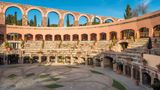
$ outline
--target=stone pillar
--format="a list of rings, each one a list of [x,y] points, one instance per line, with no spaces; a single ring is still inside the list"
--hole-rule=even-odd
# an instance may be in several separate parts
[[[71,64],[72,66],[74,63],[74,61],[72,56],[70,56]]]
[[[64,27],[64,20],[65,19],[61,18],[60,17],[58,26],[60,27]]]
[[[98,32],[96,39],[98,41],[100,41],[100,34]]]
[[[116,73],[117,69],[117,63],[116,63],[114,64],[113,65],[113,71],[115,71]]]
[[[48,54],[47,59],[47,63],[51,62],[50,61],[50,56]]]
[[[134,68],[132,64],[131,67],[131,79],[133,79],[133,72],[134,74],[133,69]]]
[[[0,24],[6,25],[5,24],[5,13],[1,12],[0,13]],[[1,9],[1,8],[0,7],[0,9]]]
[[[56,54],[55,59],[55,63],[58,63],[58,56]]]
[[[121,40],[121,35],[122,37],[121,33],[122,34],[121,32],[117,32],[117,40]]]
[[[106,41],[107,39],[109,42],[110,38],[110,32],[108,32],[107,35],[106,39],[107,37]]]
[[[101,68],[104,68],[104,61],[105,60],[101,59]]]
[[[139,30],[137,31],[136,32],[137,36],[136,37],[138,40],[140,38],[140,34]]]
[[[28,24],[27,17],[28,16],[24,14],[23,16],[22,14],[22,26],[27,26]]]
[[[153,36],[154,32],[154,29],[152,27],[149,31],[149,37],[153,37],[154,35]]]
[[[151,78],[151,85],[155,84],[154,83],[154,80],[155,76],[153,72],[151,76],[150,74]]]
[[[42,26],[45,27],[47,26],[47,21],[46,23],[47,17],[43,16],[45,17],[42,17]]]
[[[140,71],[140,83],[142,86],[142,67],[140,65],[139,71],[140,69],[139,73]]]
[[[123,74],[126,75],[126,64],[124,62],[123,67]]]
[[[85,66],[88,66],[88,60],[86,56],[85,59]]]
[[[40,59],[42,59],[41,56],[43,55],[39,55],[39,60],[38,61],[40,64],[42,60]]]
[[[79,26],[79,24],[78,20],[75,20],[74,22],[74,26]]]
[[[93,57],[93,66],[96,66],[97,62],[96,63],[96,58]]]

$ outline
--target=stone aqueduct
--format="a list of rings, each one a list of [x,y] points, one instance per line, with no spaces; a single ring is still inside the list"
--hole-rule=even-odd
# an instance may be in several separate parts
[[[70,39],[68,41],[73,40],[71,36],[76,35],[78,35],[78,39],[81,40],[82,40],[84,34],[86,34],[88,38],[87,40],[89,41],[92,40],[101,40],[102,37],[103,37],[103,40],[109,40],[112,38],[111,33],[115,33],[117,39],[119,40],[123,39],[122,31],[127,30],[132,30],[134,31],[134,35],[132,35],[136,38],[141,38],[141,37],[143,33],[140,32],[140,29],[145,28],[149,31],[146,32],[146,35],[151,37],[155,36],[159,36],[158,32],[154,29],[158,24],[159,27],[160,23],[159,21],[160,17],[160,11],[157,11],[152,13],[146,14],[142,16],[126,20],[122,20],[110,17],[104,17],[96,16],[97,17],[99,18],[101,23],[98,25],[91,25],[91,22],[92,20],[95,16],[93,15],[77,13],[78,12],[70,12],[62,10],[58,10],[49,8],[45,8],[41,7],[26,5],[17,4],[2,2],[0,2],[1,6],[0,7],[0,20],[1,28],[0,26],[1,32],[1,33],[6,34],[12,33],[16,33],[20,34],[22,39],[25,39],[25,35],[28,34],[32,34],[33,36],[33,40],[36,40],[36,35],[39,35],[43,37],[43,39],[44,39],[46,35],[50,35],[52,38],[52,40],[55,40],[56,35],[60,35],[62,39],[66,35],[68,35]],[[5,14],[6,10],[10,7],[16,7],[20,9],[22,13],[22,26],[6,25],[5,27]],[[35,9],[40,11],[42,15],[42,27],[31,27],[27,25],[27,14],[31,9]],[[59,16],[59,27],[47,27],[46,24],[46,17],[49,12],[53,12],[52,11],[57,13]],[[63,22],[64,16],[67,14],[71,14],[73,15],[75,20],[74,23],[74,27],[63,27],[64,20]],[[88,21],[87,26],[78,26],[78,19],[82,16],[84,16],[88,18]],[[105,25],[104,21],[107,19],[111,19],[114,21],[111,23],[106,23]],[[105,34],[104,37],[102,35],[103,32]],[[93,36],[96,38],[92,39],[92,37]]]

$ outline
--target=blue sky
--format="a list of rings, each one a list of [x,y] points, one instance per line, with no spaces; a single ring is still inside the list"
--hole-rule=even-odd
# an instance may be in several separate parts
[[[61,9],[65,10],[74,11],[78,12],[91,14],[103,16],[110,16],[118,18],[123,18],[124,12],[125,9],[127,4],[130,4],[132,8],[135,8],[139,3],[144,2],[149,5],[148,12],[152,12],[158,10],[160,10],[160,1],[158,0],[0,0],[1,1],[11,2],[25,4],[40,6],[42,6],[52,8]],[[53,23],[57,21],[52,22]],[[83,21],[85,20],[80,20]],[[39,16],[38,14],[37,16]]]

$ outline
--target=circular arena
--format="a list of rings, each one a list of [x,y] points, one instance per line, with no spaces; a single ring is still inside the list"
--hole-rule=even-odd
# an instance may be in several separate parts
[[[14,88],[16,90],[35,90],[44,90],[48,90],[47,88],[42,86],[51,82],[45,82],[44,78],[55,79],[53,82],[57,82],[61,84],[56,86],[62,87],[56,90],[82,90],[82,88],[85,90],[116,90],[112,85],[113,81],[110,77],[114,78],[114,75],[119,75],[130,80],[138,85],[138,87],[144,86],[146,90],[150,89],[152,85],[156,83],[160,83],[160,15],[160,11],[153,12],[129,19],[124,20],[112,17],[101,16],[97,16],[89,14],[85,14],[77,12],[73,12],[43,7],[4,2],[0,2],[0,71],[3,75],[0,75],[0,81],[3,85],[0,85],[0,89],[5,90],[10,90],[10,88]],[[20,25],[15,24],[11,25],[6,23],[7,19],[6,12],[10,7],[14,7],[19,9],[21,13],[21,18]],[[31,10],[37,10],[41,15],[41,24],[37,26],[32,26],[28,21],[28,15]],[[55,12],[58,19],[54,28],[47,24],[49,22],[48,18],[50,13]],[[68,14],[73,19],[68,28],[64,23]],[[105,75],[94,75],[95,69],[104,72],[100,74],[106,73]],[[86,23],[80,23],[80,20],[82,17],[86,19]],[[113,75],[109,76],[107,73],[108,69],[114,73]],[[21,83],[22,84],[26,82],[29,83],[24,86],[20,87]],[[128,90],[133,90],[136,88],[128,87]],[[30,80],[36,80],[32,82],[27,81],[26,77]],[[14,77],[18,77],[13,81],[9,81]],[[151,42],[151,48],[149,48],[149,42]],[[12,85],[14,81],[16,84]],[[38,81],[41,84],[37,84]],[[78,83],[82,83],[79,86]],[[36,86],[32,86],[33,83]],[[142,90],[141,88],[136,90]],[[66,86],[64,89],[63,85]],[[18,74],[13,72],[18,72]],[[93,21],[97,21],[96,23]],[[90,82],[94,82],[93,84]]]

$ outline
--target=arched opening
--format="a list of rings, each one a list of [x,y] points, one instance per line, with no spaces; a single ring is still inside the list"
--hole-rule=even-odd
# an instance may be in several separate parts
[[[61,35],[55,35],[54,40],[57,41],[61,41],[62,40]]]
[[[116,62],[117,66],[116,71],[117,69],[117,73],[121,74],[123,71],[123,63],[121,62]]]
[[[28,13],[28,18],[27,16],[28,20],[28,25],[31,26],[35,26],[40,27],[42,24],[42,15],[40,11],[35,9],[31,9]]]
[[[139,29],[140,37],[141,38],[148,38],[149,36],[149,29],[145,27]]]
[[[0,31],[0,46],[4,41],[4,33],[3,35]]]
[[[120,44],[123,50],[127,49],[128,45],[128,42],[121,42]]]
[[[14,40],[15,41],[22,40],[22,35],[18,33],[11,33],[7,34],[7,40]]]
[[[78,34],[74,34],[73,37],[73,41],[78,41],[79,39],[79,35]]]
[[[90,40],[92,41],[96,41],[97,39],[97,34],[93,33],[90,35]]]
[[[33,35],[31,34],[25,34],[24,37],[24,39],[28,41],[29,39],[29,41],[33,40]]]
[[[75,19],[73,15],[71,14],[66,14],[64,18],[64,27],[70,27],[74,26]]]
[[[55,62],[55,56],[50,56],[50,62]]]
[[[105,20],[105,23],[112,23],[114,21],[112,19],[109,19]]]
[[[47,56],[41,56],[41,62],[46,62],[47,60]]]
[[[156,37],[160,37],[160,25],[156,25],[153,29],[154,29],[154,35],[152,36]]]
[[[24,56],[23,59],[23,63],[26,64],[30,63],[30,57],[28,56]]]
[[[100,24],[101,21],[100,20],[98,17],[94,17],[92,21],[92,25],[95,25]]]
[[[18,54],[9,54],[8,56],[7,63],[10,64],[18,64],[19,56]]]
[[[37,56],[33,56],[32,59],[32,63],[38,63],[39,57]]]
[[[144,72],[142,74],[142,83],[147,86],[151,86],[151,77],[148,73]]]
[[[103,64],[104,62],[104,67],[108,67],[112,69],[113,69],[113,58],[108,56],[105,56],[104,59]]]
[[[140,68],[138,66],[134,66],[133,71],[133,78],[136,80],[140,80],[140,70],[139,72]]]
[[[112,31],[111,33],[110,31],[110,40],[118,39],[117,38],[117,32]]]
[[[46,35],[45,36],[45,40],[48,41],[52,41],[52,35],[48,34]]]
[[[58,13],[51,11],[53,12],[49,12],[47,18],[47,26],[50,27],[58,27],[59,21],[59,17]]]
[[[86,34],[82,34],[81,37],[82,37],[82,41],[88,41],[88,35]]]
[[[135,34],[134,30],[130,29],[126,29],[126,30],[121,31],[121,38],[124,39],[134,39],[135,38]]]
[[[88,18],[85,16],[81,16],[79,20],[79,26],[86,26],[88,22]]]
[[[100,32],[100,40],[106,40],[106,33],[102,32],[101,34]]]
[[[66,41],[70,41],[70,35],[66,34],[63,36],[63,40]]]
[[[22,25],[22,12],[19,8],[12,6],[8,8],[7,9],[5,13],[5,24],[10,25]]]
[[[40,41],[44,40],[43,39],[43,35],[39,34],[35,35],[35,40]]]
[[[132,65],[129,64],[125,65],[125,72],[126,76],[132,77],[131,76],[131,66]]]

